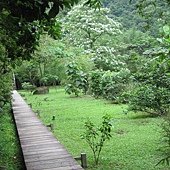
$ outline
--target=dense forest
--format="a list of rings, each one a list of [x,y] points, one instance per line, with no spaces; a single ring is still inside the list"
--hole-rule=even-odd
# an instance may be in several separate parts
[[[141,3],[139,3],[143,1],[134,0],[131,1],[131,2],[123,0],[117,1],[118,0],[114,1],[104,0],[103,1],[104,6],[109,8],[110,10],[110,14],[109,16],[116,19],[121,22],[123,26],[127,29],[133,28],[133,27],[143,32],[149,32],[152,36],[157,37],[160,32],[159,31],[160,27],[168,22],[169,22],[169,15],[170,17],[169,10],[169,6],[168,6],[166,1],[159,1],[161,0],[155,1],[144,1]]]
[[[149,1],[131,0],[133,1],[121,0],[102,0],[101,4],[96,1],[88,1],[85,6],[85,1],[78,2],[75,0],[75,3],[56,4],[55,3],[51,6],[47,3],[49,11],[42,12],[42,18],[35,14],[26,16],[22,15],[25,19],[21,20],[20,14],[16,13],[13,9],[4,7],[0,8],[0,27],[4,28],[0,30],[0,114],[3,113],[5,106],[9,103],[13,79],[17,89],[25,89],[33,92],[37,87],[44,86],[64,86],[66,93],[73,96],[90,95],[96,98],[103,98],[115,104],[128,104],[127,114],[129,111],[147,113],[153,116],[166,116],[169,122],[170,102],[170,8],[169,1],[160,1],[162,0]],[[168,142],[170,138],[169,125],[165,129],[167,138],[168,148],[165,152],[166,154],[165,159],[168,160],[170,156],[169,150],[170,146]],[[63,6],[70,7],[65,9],[58,14],[60,7],[63,8]]]
[[[18,86],[21,87],[21,83],[26,88],[34,88],[34,86],[51,85],[65,85],[67,93],[76,95],[77,96],[81,93],[87,93],[97,97],[103,97],[116,103],[129,103],[131,109],[143,111],[158,115],[162,115],[167,114],[169,107],[169,65],[168,50],[169,26],[156,24],[156,28],[151,22],[148,29],[141,26],[149,19],[140,17],[137,12],[136,1],[130,4],[125,1],[116,1],[112,2],[104,1],[105,6],[95,11],[89,7],[79,4],[73,7],[70,11],[64,12],[56,19],[62,28],[59,41],[51,38],[44,32],[40,39],[40,45],[33,55],[31,61],[23,61],[22,66],[15,68],[15,74]],[[152,34],[154,26],[154,32],[159,32],[156,37]],[[154,20],[159,20],[154,16],[150,16]],[[166,17],[164,22],[167,22]],[[162,17],[158,15],[156,17]],[[160,4],[158,4],[158,9]]]

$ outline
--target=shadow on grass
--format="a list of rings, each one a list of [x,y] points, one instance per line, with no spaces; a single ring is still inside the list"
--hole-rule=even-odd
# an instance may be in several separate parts
[[[154,118],[159,117],[157,115],[147,114],[138,114],[140,115],[136,115],[130,118],[133,119],[143,119],[150,118]]]

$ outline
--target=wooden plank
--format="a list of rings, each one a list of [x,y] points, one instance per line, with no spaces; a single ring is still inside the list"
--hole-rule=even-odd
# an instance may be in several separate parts
[[[68,154],[64,149],[53,147],[55,148],[49,148],[51,149],[48,148],[44,149],[43,147],[43,150],[37,150],[35,149],[34,151],[26,150],[25,148],[24,152],[25,150],[24,154],[24,158],[26,155],[26,157],[28,156],[32,156],[36,155],[37,156],[41,156],[43,154],[54,153],[58,153],[59,155],[64,153],[67,154]]]
[[[35,133],[36,133],[39,132],[37,133],[41,132],[39,133],[44,132],[48,133],[49,132],[47,128],[43,126],[42,127],[38,126],[34,126],[32,127],[22,127],[18,130],[21,132],[25,134],[27,134],[32,133],[30,134]]]
[[[41,138],[45,138],[52,137],[51,134],[38,134],[40,135],[35,135],[29,136],[31,135],[25,135],[21,137],[20,136],[20,140],[28,139],[33,140],[40,139]]]
[[[17,129],[18,131],[20,141],[27,170],[46,170],[44,169],[51,170],[84,170],[81,167],[60,143],[52,134],[44,124],[38,119],[36,115],[32,110],[26,103],[22,98],[17,91],[13,91],[12,100],[13,112]]]
[[[26,144],[21,143],[22,145],[23,150],[25,148],[30,150],[33,149],[37,149],[41,148],[39,149],[49,148],[49,149],[54,146],[55,147],[59,146],[58,145],[58,142],[54,141],[51,141],[47,143],[44,142],[42,143]]]
[[[27,167],[27,170],[33,170],[33,169],[37,170],[50,169],[58,167],[63,168],[63,170],[65,170],[65,167],[72,166],[74,166],[76,164],[75,161],[71,160],[73,159],[68,158],[64,158],[64,162],[63,159],[50,160],[44,161],[34,162],[30,163],[26,163]]]
[[[56,160],[63,159],[61,160],[66,159],[68,159],[73,158],[69,155],[65,154],[66,155],[60,155],[62,156],[56,155],[51,154],[47,156],[42,155],[44,156],[31,158],[29,160],[27,157],[26,163],[38,162],[45,161],[49,161],[47,162],[52,161],[56,162]]]
[[[22,144],[26,143],[26,144],[30,143],[28,144],[41,143],[46,143],[53,140],[53,138],[47,137],[45,138],[39,138],[35,139],[31,138],[30,140],[30,138],[19,140],[23,143]],[[57,140],[57,142],[58,142],[58,141]]]
[[[45,137],[50,136],[52,135],[48,134],[31,134],[33,135],[27,134],[23,135],[22,133],[22,137],[21,135],[20,139],[25,138],[31,138],[29,139],[37,137],[38,139],[38,137],[47,136]]]
[[[82,167],[79,165],[75,165],[73,166],[65,166],[64,169],[63,168],[63,167],[56,168],[44,169],[44,170],[82,170]]]
[[[26,161],[28,162],[32,162],[40,160],[49,160],[61,158],[59,159],[64,158],[72,157],[66,153],[64,153],[64,152],[59,155],[58,153],[54,152],[55,153],[51,152],[49,153],[36,156],[38,155],[35,155],[27,156]]]

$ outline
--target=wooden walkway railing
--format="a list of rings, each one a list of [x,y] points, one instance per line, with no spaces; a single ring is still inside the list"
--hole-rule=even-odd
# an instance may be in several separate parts
[[[52,133],[48,130],[36,116],[35,114],[22,98],[17,91],[13,91],[12,100],[12,107],[15,120],[18,133],[24,158],[27,170],[83,170],[83,169],[66,150],[60,143],[57,139],[53,137]]]

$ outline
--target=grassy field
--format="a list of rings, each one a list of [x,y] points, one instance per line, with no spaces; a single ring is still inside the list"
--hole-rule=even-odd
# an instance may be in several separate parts
[[[125,114],[124,111],[128,107],[125,105],[116,105],[112,104],[105,100],[101,99],[95,99],[89,96],[84,96],[76,98],[66,95],[63,88],[57,88],[55,89],[50,89],[50,94],[40,95],[32,95],[31,93],[21,92],[27,98],[27,102],[32,104],[33,109],[40,112],[40,117],[44,124],[48,124],[52,122],[52,118],[54,115],[56,119],[54,122],[54,134],[58,139],[67,149],[73,156],[78,156],[82,152],[87,153],[88,163],[88,169],[91,170],[167,170],[170,168],[168,166],[164,165],[155,166],[157,162],[161,159],[161,155],[158,151],[161,141],[161,130],[160,125],[163,119],[150,117],[148,115],[131,113]],[[95,167],[92,153],[85,141],[81,139],[81,135],[83,134],[84,130],[84,123],[89,117],[96,125],[100,124],[103,115],[110,114],[113,119],[113,123],[112,136],[111,140],[107,142],[102,151],[99,166]]]
[[[23,163],[22,156],[19,144],[19,141],[18,141],[15,128],[11,113],[10,112],[10,107],[8,106],[5,108],[4,108],[3,112],[0,113],[0,170],[23,170],[24,168]]]

